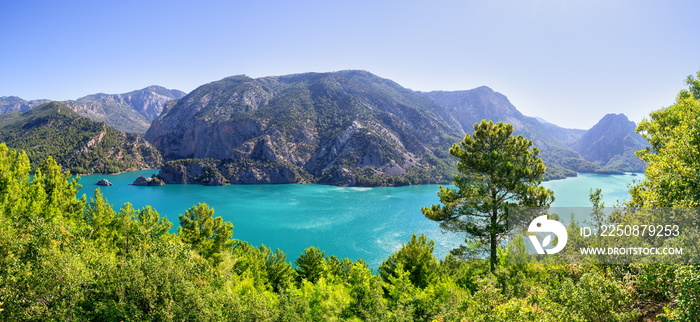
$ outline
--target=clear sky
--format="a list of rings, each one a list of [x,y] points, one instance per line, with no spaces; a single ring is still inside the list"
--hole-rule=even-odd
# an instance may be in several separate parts
[[[0,96],[18,96],[25,99],[73,99],[98,92],[122,93],[155,84],[188,92],[205,83],[240,74],[258,77],[313,71],[320,72],[361,68],[415,90],[463,90],[485,85],[506,95],[520,111],[565,127],[589,128],[607,113],[624,113],[637,123],[651,111],[671,104],[679,90],[685,87],[685,77],[700,70],[700,1],[621,0],[401,1],[83,1],[3,1],[0,8]]]

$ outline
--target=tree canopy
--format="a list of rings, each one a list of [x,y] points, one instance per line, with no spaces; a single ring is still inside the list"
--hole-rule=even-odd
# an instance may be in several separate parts
[[[459,145],[455,143],[450,150],[451,154],[459,159],[457,166],[459,173],[454,179],[456,189],[440,186],[439,194],[441,205],[421,208],[422,212],[427,218],[439,222],[442,228],[451,231],[466,233],[466,242],[471,244],[476,243],[476,249],[463,246],[454,252],[463,256],[468,255],[481,256],[487,245],[493,271],[497,262],[497,246],[517,221],[523,220],[508,212],[509,207],[518,206],[537,207],[548,206],[553,200],[553,192],[540,186],[545,170],[545,166],[539,156],[539,150],[533,146],[532,142],[521,135],[513,136],[513,125],[483,120],[475,124],[473,135],[467,134]],[[477,254],[468,254],[474,249]]]
[[[671,207],[675,206],[696,207],[700,205],[700,71],[697,78],[689,75],[686,81],[688,88],[681,90],[673,105],[653,112],[638,125],[637,130],[642,136],[650,142],[651,146],[636,153],[647,164],[645,180],[631,190],[632,202],[635,206],[656,207]]]

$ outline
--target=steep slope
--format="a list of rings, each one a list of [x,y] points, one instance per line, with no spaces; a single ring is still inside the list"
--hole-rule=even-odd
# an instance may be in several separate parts
[[[74,173],[86,174],[91,173],[112,173],[158,167],[163,163],[158,151],[142,138],[135,134],[118,131],[101,122],[96,122],[81,116],[59,102],[50,102],[34,108],[21,114],[17,112],[5,115],[0,120],[0,140],[6,143],[8,147],[26,151],[34,170],[46,157],[51,156],[66,169]]]
[[[643,172],[645,168],[645,164],[635,156],[634,152],[642,149],[648,146],[648,142],[635,132],[636,124],[628,119],[624,114],[607,114],[595,125],[577,140],[573,146],[576,151],[587,160],[604,167],[626,171]]]
[[[186,94],[178,90],[171,90],[158,86],[150,86],[143,89],[121,94],[106,94],[100,93],[79,98],[74,102],[66,102],[67,105],[77,112],[94,120],[103,121],[118,129],[129,132],[144,133],[149,126],[152,120],[159,116],[165,104],[170,100],[182,98]]]
[[[423,93],[448,111],[461,125],[465,132],[472,132],[474,124],[484,119],[513,124],[515,129],[515,134],[521,134],[532,141],[541,151],[541,156],[549,168],[544,178],[549,179],[562,178],[566,176],[575,176],[577,172],[591,172],[600,171],[599,167],[585,160],[576,152],[568,147],[567,143],[577,139],[583,134],[584,130],[565,129],[550,123],[543,122],[534,117],[528,117],[519,112],[506,97],[486,86],[470,90],[460,91],[438,91]]]
[[[447,149],[465,135],[460,125],[441,107],[426,97],[364,71],[342,71],[331,73],[312,73],[254,79],[244,76],[234,76],[202,86],[166,108],[147,131],[145,137],[159,149],[166,160],[194,158],[209,158],[222,161],[216,166],[229,182],[247,183],[308,181],[344,185],[388,185],[435,182],[449,182],[453,170]]]

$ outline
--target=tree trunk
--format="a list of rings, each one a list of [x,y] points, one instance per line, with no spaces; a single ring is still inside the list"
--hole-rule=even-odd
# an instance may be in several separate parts
[[[496,236],[497,216],[497,210],[494,210],[491,216],[491,224],[489,234],[490,232],[490,268],[492,273],[494,273],[496,268],[497,258],[497,240]]]

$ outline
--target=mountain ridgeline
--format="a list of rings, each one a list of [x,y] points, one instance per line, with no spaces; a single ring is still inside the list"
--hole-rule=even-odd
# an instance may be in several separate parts
[[[614,173],[643,170],[635,161],[633,151],[645,143],[622,114],[616,117],[626,121],[606,122],[588,131],[562,128],[533,117],[524,116],[502,95],[485,86],[468,91],[420,93],[404,88],[394,82],[363,71],[341,71],[329,73],[311,73],[253,79],[246,76],[234,76],[204,85],[179,100],[168,103],[159,117],[154,120],[144,137],[160,150],[167,163],[160,175],[172,183],[277,183],[310,182],[339,185],[395,185],[451,182],[455,162],[448,152],[449,148],[473,130],[473,125],[483,119],[514,124],[515,132],[532,140],[542,150],[541,155],[548,168],[546,180],[574,176],[579,172]]]
[[[214,185],[228,183],[275,183],[312,182],[325,184],[365,186],[450,183],[455,172],[456,161],[449,153],[449,148],[473,131],[473,125],[484,119],[513,124],[516,132],[533,141],[546,165],[545,180],[575,176],[578,172],[607,174],[644,171],[645,165],[633,153],[649,145],[635,130],[635,124],[622,115],[608,114],[589,131],[562,128],[538,118],[522,115],[505,96],[485,86],[465,91],[416,92],[367,72],[353,70],[327,73],[310,73],[254,79],[246,76],[233,76],[201,86],[189,94],[154,85],[124,94],[93,94],[74,100],[45,105],[49,100],[26,101],[14,96],[0,97],[0,138],[12,148],[24,148],[35,161],[51,155],[67,168],[80,173],[107,173],[159,166],[163,159],[167,161],[160,174],[168,183],[198,183]],[[89,145],[97,138],[109,137],[104,143]],[[38,114],[50,121],[37,122]],[[122,132],[142,134],[153,146],[137,135]]]
[[[574,149],[585,159],[605,168],[624,171],[639,172],[643,172],[646,166],[644,162],[637,158],[633,152],[641,150],[648,146],[648,142],[635,132],[636,124],[628,119],[624,114],[607,114],[594,126],[574,142]]]
[[[208,158],[219,160],[217,168],[229,182],[262,183],[313,182],[338,185],[396,185],[443,182],[451,181],[454,162],[449,156],[447,149],[465,135],[460,125],[441,107],[427,97],[404,88],[393,82],[362,71],[345,71],[333,73],[314,73],[254,79],[244,76],[235,76],[201,86],[164,111],[152,124],[144,137],[159,149],[166,160],[197,158]]]
[[[139,135],[119,131],[102,122],[97,122],[79,115],[59,102],[51,102],[40,105],[22,113],[18,111],[0,115],[0,142],[5,142],[9,148],[25,150],[31,163],[32,169],[38,168],[43,160],[50,156],[65,169],[77,174],[112,173],[159,167],[163,162],[159,152]]]
[[[61,103],[79,114],[95,121],[104,122],[112,127],[121,131],[143,134],[151,124],[152,120],[159,116],[165,104],[172,100],[182,98],[187,93],[177,90],[173,90],[158,86],[151,86],[123,94],[105,94],[101,93],[85,96],[74,100],[62,101]],[[27,101],[15,96],[0,97],[0,114],[15,112],[25,112],[35,107],[51,101],[43,99]]]

